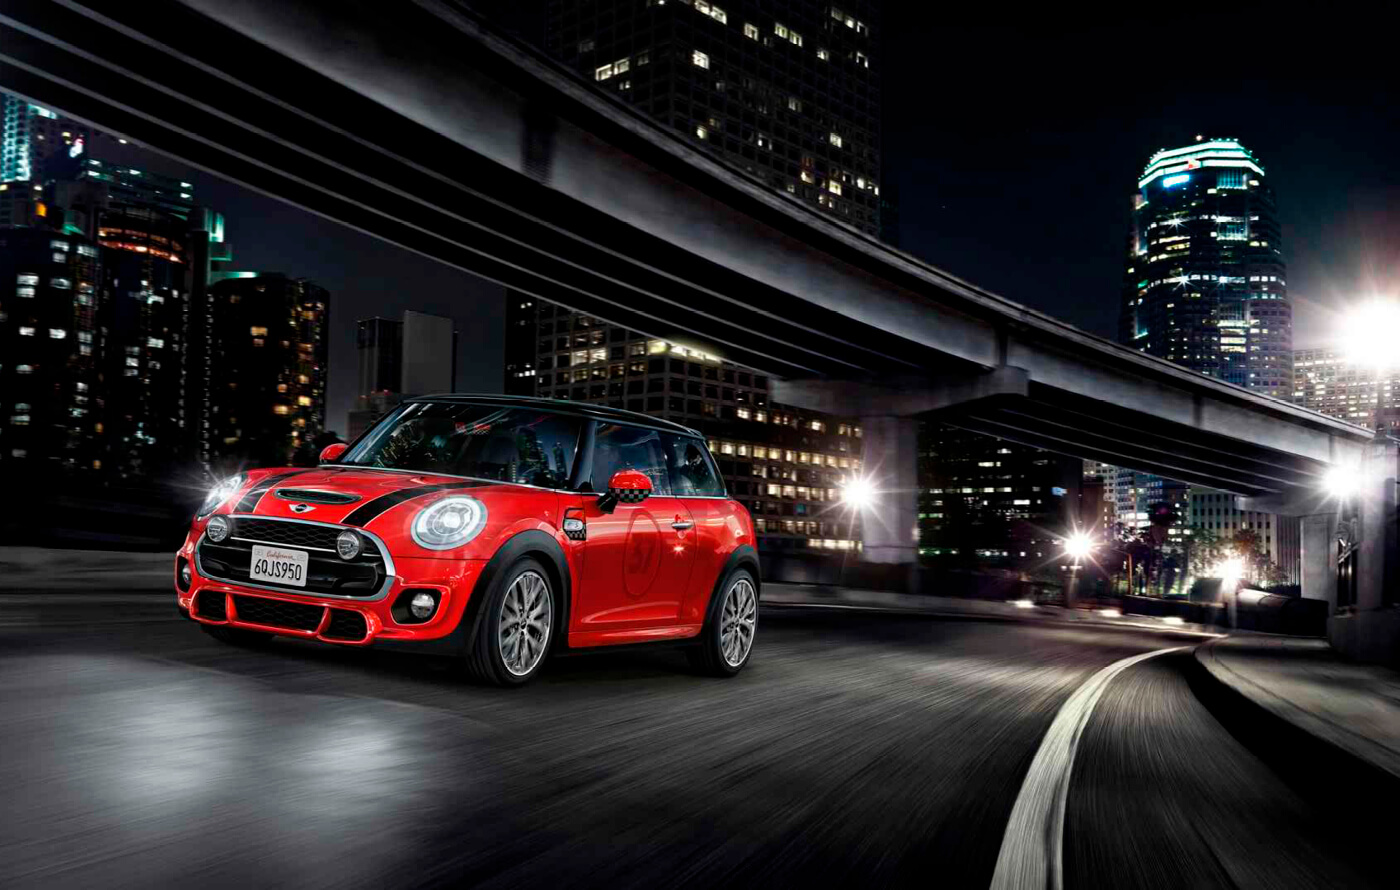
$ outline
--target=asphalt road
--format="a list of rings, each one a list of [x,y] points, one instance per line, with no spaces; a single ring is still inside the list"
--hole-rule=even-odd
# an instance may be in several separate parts
[[[556,659],[536,685],[513,692],[469,686],[442,660],[281,640],[257,651],[222,645],[176,617],[170,596],[8,593],[0,602],[0,887],[384,887],[454,885],[482,887],[989,886],[1011,811],[1043,735],[1075,688],[1113,661],[1196,640],[1136,630],[765,607],[753,663],[733,681],[694,677],[677,652],[653,652]],[[1162,656],[1125,669],[1108,687],[1083,731],[1065,812],[1065,875],[1067,887],[1365,886],[1374,872],[1349,847],[1336,812],[1297,796],[1286,781],[1239,743],[1191,693],[1188,658]]]

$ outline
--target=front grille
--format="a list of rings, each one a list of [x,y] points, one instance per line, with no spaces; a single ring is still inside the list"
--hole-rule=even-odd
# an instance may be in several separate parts
[[[232,595],[238,620],[271,627],[310,631],[318,628],[323,617],[324,607],[242,595]]]
[[[353,560],[342,560],[334,553],[335,537],[345,529],[338,526],[310,524],[285,520],[239,517],[234,519],[233,535],[218,545],[204,537],[197,550],[201,571],[208,576],[240,584],[249,584],[297,593],[360,597],[371,597],[380,590],[387,578],[386,562],[376,543],[365,537],[366,550]],[[306,549],[308,554],[306,585],[302,587],[250,580],[251,552],[255,542]]]
[[[275,495],[281,499],[307,503],[338,505],[354,503],[362,499],[359,495],[310,489],[281,488],[276,490]]]
[[[331,618],[322,634],[324,637],[352,641],[359,641],[364,639],[368,632],[367,624],[363,615],[356,611],[340,609],[331,609]]]
[[[195,611],[197,616],[212,620],[222,621],[227,620],[225,595],[223,592],[205,589],[196,594]]]
[[[342,529],[338,527],[268,519],[248,518],[237,518],[235,522],[233,537],[253,540],[259,542],[306,548],[318,548],[334,552],[336,538]]]

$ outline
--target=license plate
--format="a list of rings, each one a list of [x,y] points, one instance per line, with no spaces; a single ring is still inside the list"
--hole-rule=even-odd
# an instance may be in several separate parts
[[[304,551],[255,544],[252,548],[250,568],[250,580],[263,581],[284,585],[305,587],[308,562],[308,553]]]

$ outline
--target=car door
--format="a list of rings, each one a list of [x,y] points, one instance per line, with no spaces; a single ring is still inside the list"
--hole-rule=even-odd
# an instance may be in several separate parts
[[[663,432],[673,493],[689,510],[695,524],[692,533],[695,562],[691,572],[690,592],[682,603],[681,622],[691,624],[703,623],[710,596],[731,555],[739,545],[754,543],[746,536],[746,526],[736,521],[735,510],[741,508],[728,498],[713,458],[703,440],[695,436]]]
[[[653,493],[641,503],[617,502],[611,512],[604,512],[597,496],[584,496],[583,507],[586,532],[581,583],[575,597],[578,631],[587,632],[636,629],[676,624],[696,556],[694,520],[685,502],[672,494],[664,447],[659,431],[622,424],[598,423],[595,431],[591,488],[605,494],[610,477],[619,470],[631,468],[645,473],[653,484]]]

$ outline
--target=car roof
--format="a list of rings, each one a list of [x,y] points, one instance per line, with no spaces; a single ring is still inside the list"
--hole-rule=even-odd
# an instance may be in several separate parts
[[[404,398],[405,402],[459,402],[505,407],[514,406],[545,409],[554,412],[595,420],[642,426],[704,439],[703,434],[696,430],[671,421],[632,411],[600,405],[561,399],[493,394],[453,393],[436,393]]]

